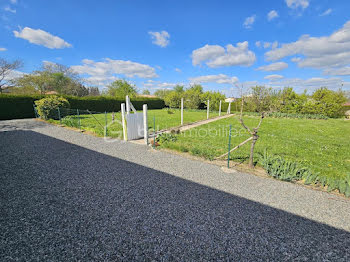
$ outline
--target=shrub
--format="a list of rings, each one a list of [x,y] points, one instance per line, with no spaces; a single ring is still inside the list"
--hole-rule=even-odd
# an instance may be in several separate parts
[[[157,135],[156,142],[158,142],[161,146],[161,144],[169,142],[176,142],[177,140],[177,136],[173,134],[165,133],[163,133],[158,136]]]
[[[67,109],[70,105],[67,99],[66,99],[62,97],[54,96],[50,96],[45,98],[35,101],[36,108],[38,113],[41,118],[46,119],[53,118],[57,118],[57,109],[62,107]]]

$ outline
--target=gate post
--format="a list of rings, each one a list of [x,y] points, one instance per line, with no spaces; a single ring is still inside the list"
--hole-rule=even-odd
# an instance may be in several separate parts
[[[122,119],[123,133],[123,138],[126,142],[127,140],[127,135],[126,131],[128,130],[126,130],[127,126],[126,128],[125,113],[125,103],[122,103],[121,106],[121,115]]]
[[[219,110],[219,116],[221,116],[221,111],[222,101],[220,99]]]
[[[210,103],[209,105],[210,101],[209,99],[207,102],[207,119],[209,119]]]
[[[147,111],[147,104],[144,104],[143,107],[143,112],[144,128],[144,140],[146,145],[148,145],[148,126]]]
[[[183,111],[184,103],[183,98],[181,98],[181,125],[183,125]]]

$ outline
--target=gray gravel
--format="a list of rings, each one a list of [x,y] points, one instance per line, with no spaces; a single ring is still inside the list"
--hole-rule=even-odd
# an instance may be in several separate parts
[[[285,260],[350,261],[350,202],[343,198],[291,184],[240,173],[228,174],[221,171],[219,167],[162,152],[153,152],[144,146],[118,141],[112,142],[32,120],[0,121],[0,199],[0,261],[77,261],[198,261],[221,260],[248,261]]]

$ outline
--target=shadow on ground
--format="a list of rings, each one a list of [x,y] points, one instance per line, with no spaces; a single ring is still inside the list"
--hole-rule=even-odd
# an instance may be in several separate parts
[[[74,145],[31,131],[14,130],[0,133],[1,156],[0,169],[0,195],[1,199],[0,220],[0,261],[21,260],[92,260],[96,261],[105,260],[176,260],[181,261],[196,260],[233,260],[237,261],[278,260],[350,260],[350,233],[242,198],[175,177],[171,175]]]

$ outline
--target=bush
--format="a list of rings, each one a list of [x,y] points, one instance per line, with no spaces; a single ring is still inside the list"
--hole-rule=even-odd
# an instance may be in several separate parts
[[[34,105],[34,101],[43,98],[43,96],[37,95],[13,95],[4,94],[0,95],[0,120],[18,119],[25,118],[33,118],[35,117],[33,105]]]
[[[35,118],[34,110],[33,106],[35,101],[50,96],[32,95],[16,95],[0,94],[0,120],[16,119],[27,118]],[[125,100],[112,97],[101,96],[97,97],[83,97],[65,96],[61,96],[67,99],[71,107],[75,109],[84,110],[89,109],[87,110],[98,112],[116,112],[120,111],[121,107],[121,103],[125,103]],[[164,100],[157,98],[135,98],[131,100],[136,110],[142,110],[143,104],[147,104],[149,109],[161,109],[165,107]]]
[[[68,100],[62,97],[54,96],[50,96],[45,98],[35,101],[36,108],[38,113],[41,118],[46,119],[52,118],[56,119],[58,115],[57,112],[58,108],[69,108],[70,104],[69,104]]]

